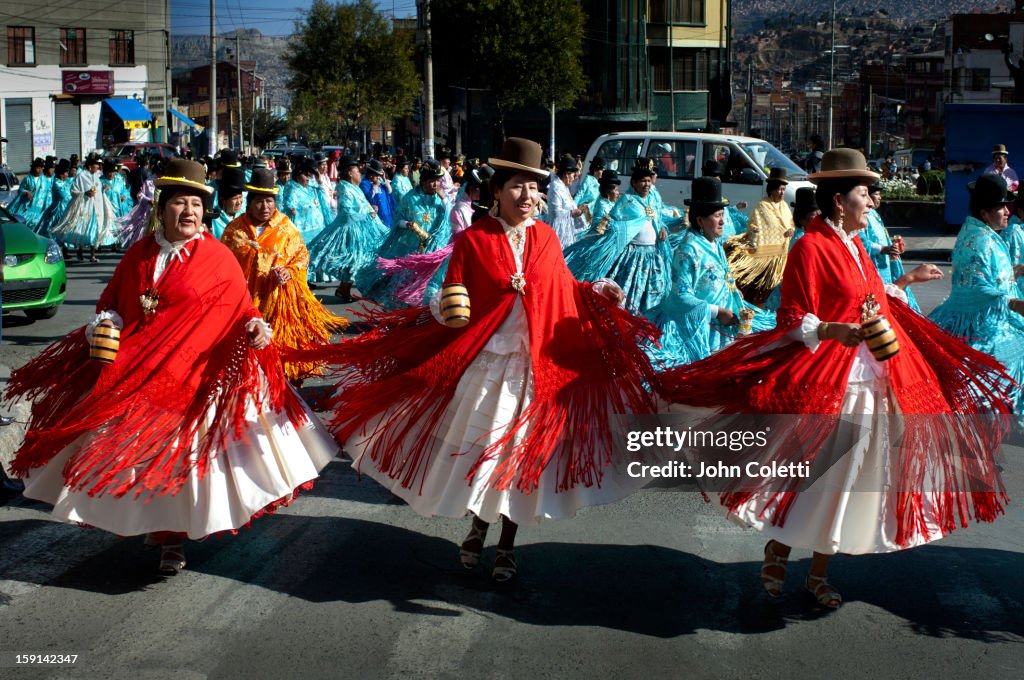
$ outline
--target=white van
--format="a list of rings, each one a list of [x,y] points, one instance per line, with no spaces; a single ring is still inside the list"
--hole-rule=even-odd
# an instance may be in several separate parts
[[[654,159],[658,173],[657,186],[666,205],[683,209],[685,199],[691,198],[691,180],[700,176],[704,161],[711,159],[719,160],[726,170],[722,178],[724,196],[732,205],[747,204],[741,211],[747,214],[765,195],[765,184],[770,169],[776,167],[785,168],[789,182],[785,194],[785,201],[794,202],[796,189],[813,185],[806,181],[807,173],[766,140],[742,136],[685,132],[663,132],[649,131],[614,133],[600,136],[588,150],[583,167],[587,170],[592,159],[598,156],[603,158],[607,167],[622,175],[624,192],[636,159],[641,156]]]

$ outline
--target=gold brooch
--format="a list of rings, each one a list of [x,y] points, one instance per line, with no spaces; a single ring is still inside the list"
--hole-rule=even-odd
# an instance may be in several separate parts
[[[159,294],[155,289],[149,288],[144,294],[140,296],[140,302],[144,313],[147,317],[155,312],[159,302]]]
[[[421,219],[422,224],[429,225],[432,221],[432,216],[429,211],[425,211]]]
[[[654,211],[652,207],[646,206],[645,208],[646,216],[650,218],[654,216]]]
[[[526,284],[525,275],[521,272],[516,272],[511,277],[511,287],[520,294],[524,294]]]

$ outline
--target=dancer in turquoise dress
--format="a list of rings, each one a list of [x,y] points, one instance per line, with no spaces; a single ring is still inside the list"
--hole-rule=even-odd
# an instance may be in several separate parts
[[[446,199],[441,189],[442,170],[439,163],[430,158],[421,165],[419,186],[405,196],[395,216],[395,226],[377,252],[379,259],[395,260],[415,252],[426,253],[433,252],[447,245],[451,236],[451,226],[449,216],[451,205]],[[356,278],[356,286],[365,297],[391,309],[405,306],[396,292],[402,287],[409,275],[404,272],[386,272],[377,267],[364,269]]]
[[[1007,225],[1012,200],[1008,198],[1006,183],[999,175],[983,175],[970,186],[969,214],[960,230],[953,252],[952,287],[949,297],[929,315],[934,322],[976,349],[992,356],[1005,366],[1009,375],[1020,385],[1024,382],[1024,298],[1015,278],[1014,266],[1006,244],[999,234]],[[1024,414],[1024,392],[1017,388],[1014,399],[1016,414]]]
[[[20,219],[32,229],[36,229],[46,208],[51,201],[49,180],[42,175],[45,162],[42,158],[36,158],[31,165],[30,174],[23,178],[19,184],[19,192],[7,207],[8,211]]]
[[[49,229],[51,236],[66,247],[73,247],[77,249],[79,262],[84,259],[84,247],[90,247],[90,262],[98,262],[95,248],[114,245],[118,232],[118,223],[113,207],[107,198],[102,186],[100,168],[102,163],[97,155],[90,155],[85,161],[85,170],[76,175],[71,186],[72,199],[62,220]]]
[[[596,219],[594,226],[565,251],[566,262],[574,276],[581,281],[596,281],[604,278],[614,280],[624,292],[626,307],[637,314],[644,314],[661,303],[669,288],[672,252],[667,240],[668,229],[663,216],[655,207],[650,192],[652,185],[653,169],[638,166],[633,171],[631,178],[631,192],[620,197],[608,213]],[[609,195],[611,181],[619,182],[614,172],[608,170],[609,182],[602,181],[602,192]]]
[[[1019,192],[1012,207],[1013,213],[1009,219],[1007,228],[1001,234],[1008,247],[1018,284],[1024,292],[1024,192]]]
[[[728,203],[723,210],[723,233],[720,239],[723,243],[732,237],[746,232],[749,217],[741,211],[747,208],[746,201],[735,204]],[[725,165],[719,161],[712,159],[705,162],[702,169],[702,176],[721,179],[725,171]],[[728,195],[723,198],[728,202]]]
[[[892,284],[906,272],[900,256],[903,252],[902,239],[894,241],[890,236],[878,211],[882,201],[882,185],[876,184],[869,187],[869,196],[873,207],[868,213],[868,227],[857,234],[880,275],[884,284]],[[907,288],[908,305],[917,312],[921,311],[914,294]]]
[[[309,244],[325,229],[324,217],[319,200],[314,190],[310,185],[310,178],[316,174],[316,169],[311,159],[303,159],[294,166],[292,178],[285,187],[281,201],[281,210],[292,222],[299,231],[305,243]]]
[[[592,224],[596,205],[600,198],[600,180],[605,169],[605,160],[598,155],[590,163],[588,174],[580,179],[575,187],[574,200],[579,208],[583,209],[585,218],[586,216]]]
[[[413,190],[413,186],[409,174],[409,161],[403,159],[398,161],[394,175],[392,179],[392,193],[396,206],[400,205],[402,200],[406,194]]]
[[[134,205],[125,181],[123,174],[118,171],[117,164],[112,158],[103,160],[101,183],[103,192],[113,208],[116,218],[121,218],[127,215]]]
[[[246,192],[245,187],[247,183],[245,169],[239,166],[223,168],[218,184],[216,208],[210,221],[210,231],[217,240],[221,239],[228,225],[235,219],[245,213],[246,203]]]
[[[717,178],[697,178],[692,185],[692,198],[688,200],[690,226],[674,255],[669,292],[659,307],[651,311],[647,316],[662,332],[660,347],[650,347],[649,354],[660,370],[701,360],[731,343],[737,335],[771,329],[775,327],[775,313],[759,310],[743,300],[735,284],[720,240],[725,202],[722,198],[721,183]]]
[[[52,184],[50,204],[44,212],[35,230],[39,235],[48,236],[51,228],[61,222],[67,210],[71,200],[71,186],[72,180],[69,176],[70,164],[68,160],[63,159],[58,163]]]
[[[307,273],[309,282],[339,281],[335,294],[343,303],[352,302],[351,289],[356,278],[366,270],[374,271],[378,249],[390,232],[378,218],[362,191],[358,187],[361,177],[358,161],[350,156],[346,156],[338,161],[337,170],[342,177],[336,186],[338,208],[336,218],[308,246],[310,260]]]

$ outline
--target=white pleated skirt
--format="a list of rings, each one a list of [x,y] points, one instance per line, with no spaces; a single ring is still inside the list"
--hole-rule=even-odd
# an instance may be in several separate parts
[[[119,498],[107,495],[91,496],[86,492],[72,490],[66,486],[63,470],[66,463],[80,448],[87,435],[65,448],[44,466],[32,470],[25,480],[25,496],[54,505],[52,515],[64,521],[84,524],[124,536],[161,531],[180,532],[195,540],[217,532],[239,529],[267,508],[289,502],[297,488],[317,478],[320,470],[336,456],[339,448],[329,433],[312,412],[303,405],[307,422],[296,429],[285,414],[268,410],[258,413],[254,402],[249,405],[244,434],[215,455],[202,479],[194,469],[188,481],[176,494],[136,498],[131,492]]]
[[[846,450],[836,463],[805,491],[799,493],[788,513],[783,526],[773,526],[771,521],[775,508],[767,508],[769,494],[758,495],[732,512],[727,511],[727,517],[741,525],[753,528],[784,544],[825,554],[845,553],[850,554],[886,553],[924,544],[944,536],[935,517],[932,491],[922,489],[928,537],[918,536],[908,545],[896,544],[897,528],[895,462],[891,460],[890,431],[895,402],[886,379],[879,380],[850,384],[841,407],[842,420],[856,425],[857,436],[843,444]]]
[[[567,490],[557,491],[556,465],[552,462],[542,473],[537,488],[528,495],[514,488],[502,490],[491,488],[490,479],[500,460],[488,460],[468,478],[483,449],[502,438],[510,426],[530,404],[533,396],[533,380],[530,357],[527,351],[499,354],[482,351],[467,368],[445,412],[423,477],[408,486],[378,469],[366,453],[380,424],[391,417],[393,410],[368,424],[345,443],[344,451],[353,457],[353,466],[390,490],[420,515],[459,518],[471,513],[488,522],[496,522],[502,515],[519,524],[532,525],[543,519],[572,518],[580,508],[610,503],[619,500],[641,488],[647,480],[631,478],[611,468],[606,469],[601,481],[590,486],[577,485]],[[516,433],[515,442],[521,442],[527,431],[523,427]],[[415,442],[420,434],[416,431],[406,437],[406,442]]]

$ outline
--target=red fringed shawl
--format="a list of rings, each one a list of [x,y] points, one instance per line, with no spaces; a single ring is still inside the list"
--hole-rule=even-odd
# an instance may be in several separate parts
[[[58,452],[85,435],[63,471],[69,487],[96,495],[159,495],[178,492],[194,470],[203,476],[211,459],[230,439],[242,437],[247,403],[267,396],[273,411],[284,411],[297,426],[305,420],[300,401],[287,387],[278,354],[272,347],[257,352],[251,348],[244,324],[257,315],[238,264],[231,252],[210,235],[186,244],[182,263],[173,256],[157,285],[151,284],[159,247],[152,235],[135,244],[125,255],[97,303],[97,311],[116,310],[124,322],[117,359],[109,366],[90,359],[83,328],[70,333],[12,375],[6,397],[33,399],[31,428],[12,465],[14,473],[22,476],[50,461]],[[155,312],[146,317],[139,298],[154,287],[159,297]]]
[[[639,344],[655,338],[658,331],[647,322],[617,307],[593,291],[592,284],[576,282],[565,264],[557,237],[549,226],[539,222],[526,230],[523,302],[527,315],[535,398],[501,440],[484,451],[469,477],[484,460],[499,458],[491,483],[496,488],[532,492],[547,466],[555,464],[558,490],[600,483],[606,468],[614,462],[611,421],[615,413],[655,413],[655,403],[645,387],[655,379],[651,365]],[[506,318],[519,294],[511,285],[516,263],[501,223],[487,216],[465,231],[453,250],[445,283],[457,282],[465,284],[473,307],[471,322],[460,330],[440,325],[425,307],[376,316],[374,330],[338,346],[324,348],[313,357],[339,365],[343,389],[329,404],[335,415],[329,426],[342,445],[371,421],[386,414],[386,421],[373,432],[367,453],[377,467],[408,487],[422,482],[432,457],[462,452],[433,450],[434,436],[463,373]],[[527,435],[519,445],[512,444],[520,429]],[[407,437],[414,443],[409,447],[403,444]]]
[[[887,297],[880,276],[859,241],[855,241],[864,276],[841,239],[820,217],[816,219],[792,249],[784,272],[777,329],[744,338],[703,361],[673,369],[660,377],[660,392],[671,402],[715,409],[723,413],[812,414],[813,418],[797,419],[796,444],[776,453],[779,463],[812,462],[831,433],[822,415],[837,419],[857,349],[825,340],[813,354],[801,342],[787,342],[785,337],[810,312],[823,321],[860,323],[861,305],[872,292],[897,335],[901,352],[887,362],[891,384],[905,430],[896,455],[898,542],[905,546],[913,536],[928,536],[922,505],[923,493],[912,490],[938,487],[948,490],[937,501],[942,533],[948,533],[971,518],[990,521],[1002,512],[1006,497],[994,459],[1007,421],[997,417],[986,421],[983,414],[1009,414],[1013,381],[996,360],[967,346],[898,300]],[[795,498],[794,490],[779,491],[779,480],[768,480],[775,488],[752,489],[724,493],[723,503],[733,510],[759,493],[771,493],[772,523],[782,526]],[[801,482],[794,478],[791,489]]]

